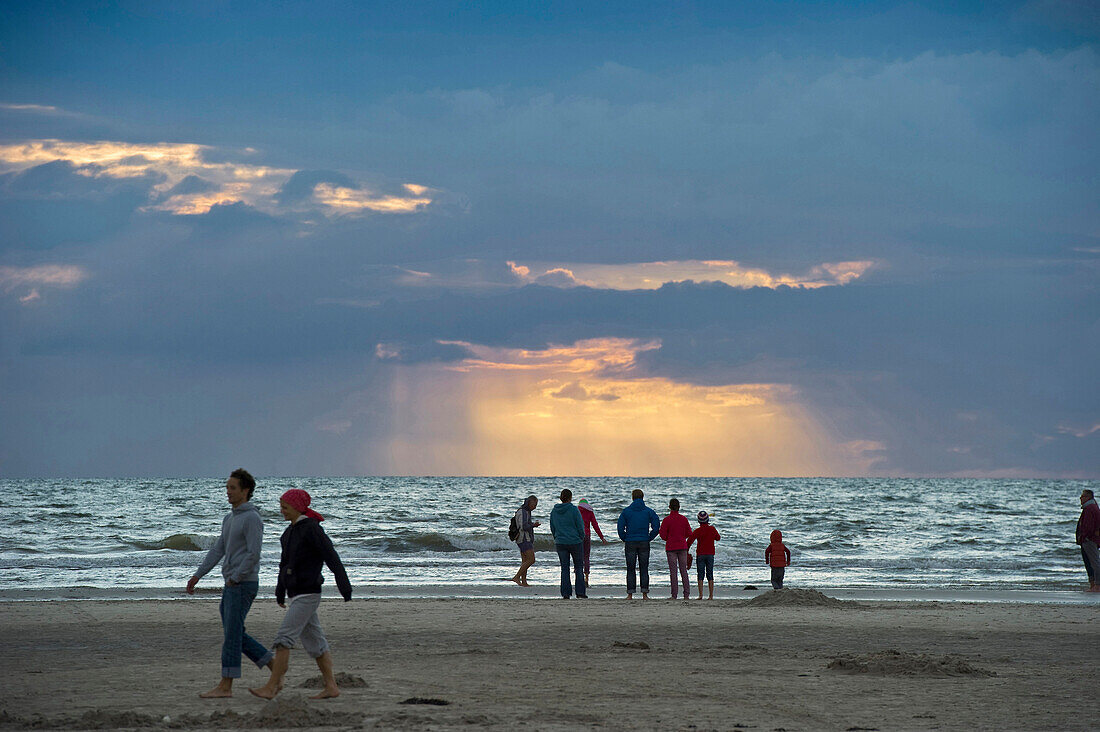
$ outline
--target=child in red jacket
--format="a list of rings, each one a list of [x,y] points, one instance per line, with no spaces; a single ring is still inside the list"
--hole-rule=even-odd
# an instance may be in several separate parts
[[[708,511],[700,511],[697,515],[699,526],[691,535],[688,546],[698,540],[696,558],[699,595],[697,599],[701,601],[704,576],[708,582],[709,594],[708,599],[713,600],[714,585],[713,574],[715,551],[715,542],[721,539],[719,532],[709,523],[710,517]]]
[[[782,542],[782,534],[780,530],[774,530],[770,536],[771,542],[765,551],[764,556],[765,562],[771,566],[771,584],[775,590],[782,589],[785,567],[790,565],[791,552]]]

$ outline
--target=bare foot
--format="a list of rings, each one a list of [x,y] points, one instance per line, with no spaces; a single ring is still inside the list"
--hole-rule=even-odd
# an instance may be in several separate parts
[[[643,593],[643,600],[649,600],[648,595],[647,593]]]
[[[514,577],[510,580],[519,585],[523,586],[523,582],[519,579],[520,578]]]
[[[332,687],[326,687],[319,693],[310,697],[312,699],[319,699],[334,698],[340,696],[340,690],[334,686]]]
[[[1100,592],[1100,585],[1092,585],[1087,592]]]
[[[277,687],[273,690],[267,685],[257,688],[250,688],[249,691],[254,695],[261,698],[271,700],[279,693],[281,686]]]
[[[626,599],[631,600],[633,599],[633,595],[632,593],[628,593],[626,597]]]
[[[231,687],[226,687],[220,683],[208,691],[199,694],[198,696],[205,699],[218,698],[228,698],[232,697],[232,692]]]

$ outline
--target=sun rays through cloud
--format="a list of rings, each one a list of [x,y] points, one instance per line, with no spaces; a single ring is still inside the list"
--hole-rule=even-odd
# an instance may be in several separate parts
[[[660,342],[601,337],[543,349],[517,349],[451,341],[469,354],[457,363],[399,365],[400,346],[383,345],[376,351],[381,359],[394,361],[392,389],[393,421],[400,426],[387,448],[392,471],[444,474],[539,475],[788,475],[859,474],[875,459],[849,446],[835,445],[799,401],[797,390],[788,385],[771,383],[696,385],[641,373],[638,356],[661,347]]]

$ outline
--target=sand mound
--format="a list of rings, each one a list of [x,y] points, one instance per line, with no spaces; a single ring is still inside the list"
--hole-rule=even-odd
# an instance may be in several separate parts
[[[760,607],[812,606],[822,607],[855,607],[859,605],[852,601],[846,601],[826,596],[822,593],[811,589],[802,589],[787,588],[779,590],[773,590],[757,596],[745,602],[745,606]]]
[[[364,688],[368,686],[367,682],[361,677],[351,674],[343,672],[336,672],[335,679],[337,684],[341,689],[346,688]],[[323,688],[323,677],[319,675],[314,677],[307,679],[299,684],[297,688],[303,688],[318,689]]]
[[[853,656],[837,657],[827,664],[828,669],[849,673],[867,673],[881,675],[932,676],[940,677],[959,676],[996,676],[994,672],[975,666],[963,658],[951,655],[935,656],[924,654],[912,654],[891,650]]]
[[[613,648],[617,648],[639,650],[649,650],[650,646],[646,642],[642,641],[631,642],[615,641],[612,645]]]

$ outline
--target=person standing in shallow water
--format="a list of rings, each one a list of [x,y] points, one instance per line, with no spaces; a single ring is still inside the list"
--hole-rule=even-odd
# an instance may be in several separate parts
[[[521,586],[529,586],[527,580],[527,571],[536,562],[534,547],[534,529],[542,524],[533,520],[533,513],[538,503],[538,498],[531,494],[524,501],[520,508],[516,511],[515,518],[519,531],[516,542],[521,553],[521,566],[511,580]]]
[[[222,680],[210,690],[199,694],[201,698],[220,698],[231,697],[233,680],[240,677],[242,652],[259,667],[270,666],[273,656],[265,647],[245,632],[244,621],[258,591],[258,575],[262,544],[263,522],[258,510],[250,501],[255,488],[255,480],[245,469],[237,469],[232,472],[226,483],[226,496],[233,510],[224,518],[219,537],[187,584],[186,592],[192,595],[201,578],[221,561],[224,584],[219,608],[223,629],[223,641],[221,658]]]
[[[1080,497],[1082,512],[1077,523],[1075,535],[1075,540],[1080,546],[1089,582],[1089,592],[1100,592],[1100,553],[1097,548],[1100,543],[1100,510],[1092,490],[1084,489]]]
[[[288,607],[274,642],[275,654],[268,682],[262,687],[250,689],[251,694],[271,700],[281,689],[289,663],[289,653],[300,638],[307,653],[314,658],[322,674],[323,690],[310,698],[321,699],[339,696],[340,692],[335,680],[329,646],[319,623],[318,610],[321,600],[322,564],[327,565],[333,574],[341,594],[346,602],[351,600],[352,588],[339,556],[320,524],[325,518],[309,507],[312,497],[303,489],[290,489],[280,498],[280,512],[290,524],[281,537],[282,552],[275,598],[280,607]],[[289,606],[285,601],[289,596]]]
[[[644,504],[644,492],[640,489],[633,489],[632,494],[632,502],[620,514],[617,525],[618,536],[624,543],[624,549],[627,567],[627,599],[631,599],[637,587],[636,564],[640,574],[641,590],[644,599],[648,599],[649,585],[649,564],[650,542],[659,534],[660,520],[656,513]]]

